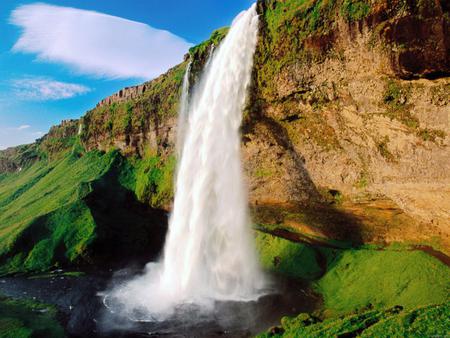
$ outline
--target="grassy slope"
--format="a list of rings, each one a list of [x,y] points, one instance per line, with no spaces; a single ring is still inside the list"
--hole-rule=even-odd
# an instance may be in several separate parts
[[[322,321],[307,314],[301,314],[294,318],[284,317],[282,320],[282,326],[276,330],[276,333],[265,333],[258,336],[261,337],[313,337],[317,338],[340,337],[377,337],[381,338],[388,337],[438,337],[447,335],[450,325],[450,303],[445,304],[422,307],[412,310],[404,310],[398,307],[382,311],[380,310],[370,310],[365,312]]]
[[[295,243],[266,234],[257,233],[257,245],[263,266],[270,271],[283,274],[292,277],[312,281],[314,289],[324,297],[324,311],[322,315],[327,317],[345,314],[363,308],[374,308],[381,309],[397,305],[410,309],[418,306],[442,303],[448,299],[450,288],[450,268],[435,258],[421,251],[398,250],[347,249],[333,249],[322,247],[318,248],[299,243]],[[321,268],[324,275],[320,276]]]
[[[42,161],[36,163],[25,171],[9,175],[0,184],[0,255],[5,257],[12,252],[17,254],[8,258],[8,270],[43,270],[50,267],[54,260],[58,247],[64,243],[69,261],[75,260],[77,256],[83,253],[83,249],[93,240],[95,223],[86,204],[79,199],[83,197],[83,184],[94,180],[107,170],[112,160],[112,156],[103,156],[97,152],[92,152],[80,157],[76,154],[69,153],[60,160],[50,163]],[[35,243],[22,243],[26,237],[29,232]]]
[[[317,314],[323,321],[306,314],[302,314],[295,318],[283,318],[281,329],[274,330],[279,334],[264,334],[260,336],[309,337],[330,337],[353,332],[370,337],[391,337],[443,335],[448,334],[450,307],[449,302],[450,286],[450,268],[435,258],[421,251],[411,251],[407,248],[401,248],[381,250],[365,248],[355,249],[334,249],[323,247],[314,247],[304,244],[296,243],[264,233],[257,232],[256,238],[262,264],[267,270],[311,282],[314,289],[323,296],[323,306]],[[385,310],[394,307],[394,310]],[[444,304],[439,306],[432,304]]]
[[[64,330],[55,318],[56,316],[56,310],[54,307],[24,300],[13,300],[0,296],[0,338],[19,338],[36,337],[55,338],[64,337]]]
[[[409,309],[416,306],[440,303],[448,299],[450,288],[450,269],[443,263],[421,251],[404,251],[355,249],[357,250],[335,251],[329,256],[333,256],[328,263],[328,272],[316,283],[316,288],[324,297],[324,304],[331,314],[341,314],[361,308],[368,307],[384,308],[399,305]]]
[[[152,241],[151,229],[152,219],[156,222],[161,220],[161,214],[153,214],[144,197],[138,200],[136,191],[148,190],[145,195],[151,197],[153,204],[166,202],[166,198],[171,198],[171,186],[173,166],[159,166],[157,159],[138,160],[130,161],[124,158],[115,150],[105,154],[97,151],[88,152],[68,151],[57,160],[50,162],[42,160],[22,171],[2,176],[0,183],[0,274],[30,271],[44,271],[57,265],[83,262],[89,262],[91,253],[109,255],[108,250],[112,244],[108,245],[107,240],[116,241],[115,254],[120,255],[120,251],[131,247],[130,251],[141,249],[146,245],[154,245],[153,251],[157,250],[157,241]],[[160,228],[152,228],[156,233],[160,232]]]

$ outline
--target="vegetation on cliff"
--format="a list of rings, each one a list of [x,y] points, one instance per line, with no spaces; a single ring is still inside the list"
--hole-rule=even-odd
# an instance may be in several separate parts
[[[157,254],[162,244],[165,228],[165,213],[152,208],[138,200],[139,190],[146,176],[142,171],[142,161],[132,162],[125,158],[117,151],[102,153],[97,151],[81,152],[76,148],[61,155],[59,159],[52,161],[42,160],[19,172],[8,174],[2,178],[0,189],[0,274],[11,273],[45,271],[53,267],[92,263],[99,260],[109,260],[120,257],[126,251],[128,257]],[[153,173],[153,184],[159,184],[156,190],[154,199],[161,203],[172,196],[163,185],[172,181],[167,171]],[[152,191],[147,194],[152,197]]]

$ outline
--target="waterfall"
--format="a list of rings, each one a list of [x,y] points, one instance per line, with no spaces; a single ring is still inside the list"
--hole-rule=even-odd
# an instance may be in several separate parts
[[[181,111],[182,146],[178,148],[181,153],[177,174],[175,199],[162,260],[158,263],[148,263],[146,273],[141,277],[116,290],[113,296],[121,302],[128,315],[140,313],[142,317],[163,320],[188,303],[204,309],[211,309],[215,301],[245,301],[257,298],[265,285],[264,278],[258,264],[250,227],[247,195],[242,172],[239,130],[248,87],[250,82],[258,29],[258,18],[254,4],[250,9],[239,14],[233,22],[228,34],[215,51],[205,68],[190,100],[187,96],[189,74],[186,75],[183,87],[186,91],[186,97],[182,98]]]
[[[183,79],[182,88],[182,92],[180,100],[180,104],[178,121],[177,138],[177,154],[180,158],[182,150],[186,131],[186,128],[188,121],[189,93],[190,84],[189,80],[192,61],[190,61],[187,66]]]

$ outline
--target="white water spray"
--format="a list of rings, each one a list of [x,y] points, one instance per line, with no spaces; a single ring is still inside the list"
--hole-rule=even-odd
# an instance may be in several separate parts
[[[176,186],[174,206],[170,221],[162,262],[148,265],[145,275],[114,291],[112,296],[120,301],[129,315],[139,313],[154,320],[164,320],[184,304],[193,304],[209,309],[217,300],[249,300],[257,298],[265,285],[264,277],[259,268],[249,225],[247,197],[242,175],[239,129],[248,86],[250,82],[254,51],[257,41],[258,19],[254,4],[249,10],[241,13],[234,21],[225,39],[216,50],[205,70],[186,109],[181,112],[182,136],[179,140],[182,144]]]

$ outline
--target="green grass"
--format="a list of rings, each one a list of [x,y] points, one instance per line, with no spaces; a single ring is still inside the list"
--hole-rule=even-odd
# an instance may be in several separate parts
[[[310,338],[347,337],[377,337],[381,338],[396,337],[443,337],[448,335],[450,324],[450,303],[425,307],[420,307],[413,310],[404,310],[400,307],[395,307],[385,310],[371,310],[359,313],[336,318],[328,319],[322,321],[308,314],[303,313],[294,318],[284,317],[281,322],[282,325],[276,330],[279,333],[273,334],[269,332],[259,335],[260,338],[271,337],[301,337]]]
[[[396,305],[400,305],[406,308],[412,308],[416,306],[440,303],[448,299],[450,288],[450,270],[447,266],[436,259],[421,251],[365,250],[334,250],[330,251],[326,248],[325,253],[328,258],[328,271],[315,285],[315,289],[324,297],[324,306],[330,314],[335,315],[347,313],[361,308],[368,307],[384,308]]]
[[[356,249],[334,249],[322,247],[315,247],[305,244],[292,242],[267,234],[257,232],[256,242],[263,267],[270,271],[288,276],[305,280],[313,281],[313,288],[322,295],[324,302],[324,316],[331,316],[343,315],[364,308],[375,308],[380,309],[400,305],[407,309],[413,308],[418,306],[441,303],[447,300],[450,292],[450,269],[443,263],[422,251],[412,251],[408,248],[391,250],[383,250],[366,248]],[[326,260],[326,273],[321,277],[321,268],[325,263],[318,260]]]
[[[56,319],[57,312],[55,308],[51,306],[42,304],[27,300],[14,300],[0,296],[0,338],[20,338],[37,337],[54,338],[65,337],[64,330]]]
[[[299,244],[277,237],[264,233],[258,231],[256,237],[256,244],[262,266],[266,269],[272,271],[291,277],[307,280],[313,280],[320,276],[321,269],[316,259],[316,253],[314,249],[306,245]]]
[[[136,172],[136,194],[139,200],[149,204],[154,207],[161,207],[170,203],[173,197],[174,187],[174,174],[176,166],[176,161],[175,156],[172,155],[164,159],[159,156],[151,156],[139,162]]]
[[[312,315],[303,313],[294,318],[284,317],[280,326],[258,336],[261,337],[335,337],[346,336],[377,337],[413,337],[444,336],[448,334],[450,309],[449,297],[450,291],[450,268],[438,260],[421,251],[413,251],[410,246],[398,245],[383,250],[375,246],[367,246],[357,249],[334,249],[292,242],[264,233],[257,232],[256,241],[263,268],[276,273],[310,282],[314,290],[322,296],[324,305]],[[326,264],[326,271],[322,276],[322,266]]]
[[[49,268],[54,264],[57,253],[62,248],[68,260],[73,261],[81,255],[86,247],[95,238],[95,223],[87,205],[81,200],[89,191],[88,187],[85,192],[82,187],[87,187],[89,183],[103,174],[111,165],[114,159],[114,154],[103,155],[98,152],[92,152],[79,157],[71,153],[66,154],[61,160],[48,164],[44,162],[38,162],[23,172],[11,175],[0,184],[0,255],[6,259],[6,270],[13,270],[20,267],[19,261],[23,261],[23,269],[42,271]]]
[[[145,161],[141,160],[130,161],[115,151],[104,153],[93,151],[85,153],[75,149],[60,156],[60,159],[49,162],[47,160],[39,161],[23,171],[4,176],[0,183],[0,274],[6,274],[26,272],[43,272],[57,266],[89,263],[93,255],[100,254],[106,256],[114,254],[120,255],[120,251],[134,253],[152,245],[153,249],[145,249],[149,252],[157,250],[156,236],[150,236],[151,225],[159,220],[149,221],[153,214],[151,209],[137,200],[139,181],[139,169]],[[173,159],[147,164],[147,168],[155,175],[151,176],[154,191],[143,192],[149,196],[142,197],[153,205],[161,205],[172,197],[172,176],[176,161]],[[154,228],[155,233],[159,233],[162,229]]]
[[[196,58],[204,56],[204,55],[209,49],[209,48],[212,44],[216,46],[217,47],[227,34],[229,30],[229,27],[223,27],[213,31],[213,32],[208,40],[204,41],[201,43],[189,49],[189,53],[194,57]]]
[[[439,139],[443,140],[444,138],[445,140],[446,135],[445,131],[432,129],[424,128],[426,129],[419,129],[417,132],[417,136],[423,140],[424,141],[428,141],[435,142]]]

